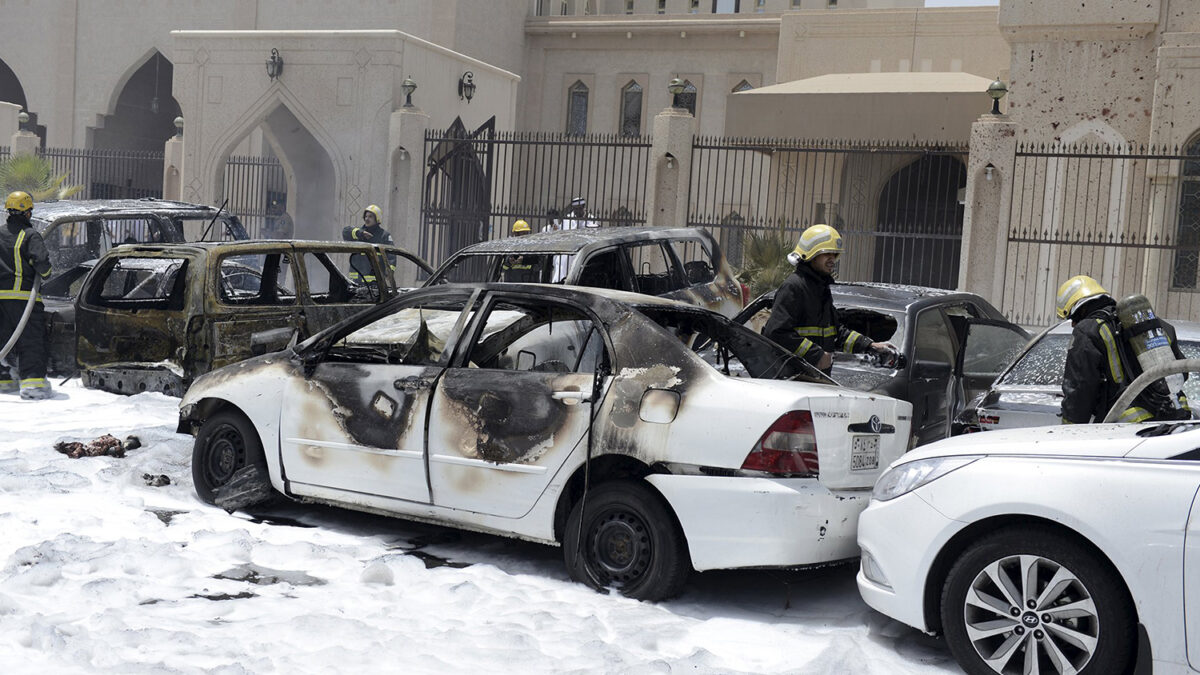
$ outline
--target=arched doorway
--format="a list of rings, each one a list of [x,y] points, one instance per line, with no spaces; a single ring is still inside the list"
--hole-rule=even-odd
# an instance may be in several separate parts
[[[235,149],[246,146],[245,137],[254,135],[253,130],[231,145],[225,156],[221,181],[229,212],[239,217],[252,236],[265,235],[262,228],[284,211],[290,215],[293,237],[301,239],[340,239],[342,226],[352,223],[340,221],[336,212],[336,178],[333,163],[327,151],[310,131],[285,104],[280,103],[261,121],[262,143],[249,143],[251,156],[231,157]]]
[[[0,101],[17,104],[30,115],[30,120],[25,127],[39,136],[43,148],[45,144],[46,132],[45,126],[37,124],[37,113],[29,110],[25,93],[23,87],[14,71],[2,60],[0,60]]]
[[[117,98],[113,111],[104,117],[104,125],[92,131],[92,147],[102,149],[161,152],[166,141],[175,134],[174,119],[180,115],[180,106],[172,96],[173,64],[158,51],[154,51],[140,67],[129,77]]]
[[[881,191],[878,202],[873,276],[874,281],[920,285],[942,288],[956,288],[958,281],[964,206],[958,202],[958,190],[965,185],[966,171],[964,163],[955,155],[929,153],[896,172]]]

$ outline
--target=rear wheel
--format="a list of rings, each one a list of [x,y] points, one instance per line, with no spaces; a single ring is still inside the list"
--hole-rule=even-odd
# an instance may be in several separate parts
[[[220,489],[230,484],[237,474],[244,477],[251,470],[266,480],[267,470],[261,441],[251,422],[241,412],[226,410],[214,415],[203,422],[195,441],[192,459],[192,471],[195,490],[201,500],[210,504],[217,504]]]
[[[566,566],[573,579],[597,589],[612,587],[629,597],[641,600],[662,600],[679,594],[691,570],[691,565],[684,538],[667,506],[647,485],[629,481],[615,481],[594,487],[572,510],[567,522],[563,544]]]
[[[946,640],[960,666],[971,675],[1023,673],[1127,673],[1136,645],[1135,614],[1122,580],[1098,554],[1070,538],[1044,528],[1002,530],[971,545],[952,567],[942,594],[941,616]]]

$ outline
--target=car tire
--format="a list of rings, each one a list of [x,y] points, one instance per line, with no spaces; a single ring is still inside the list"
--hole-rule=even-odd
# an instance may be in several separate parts
[[[671,512],[660,496],[644,483],[628,481],[614,481],[594,487],[572,509],[567,521],[563,543],[565,564],[572,579],[596,589],[615,588],[629,598],[652,601],[663,600],[679,594],[691,571],[691,565],[684,537]]]
[[[265,457],[259,435],[245,415],[236,410],[224,410],[205,420],[201,425],[195,441],[192,458],[192,476],[197,496],[207,504],[218,504],[218,491],[233,480],[237,472],[250,468],[258,470],[263,478],[267,476]]]
[[[1128,673],[1136,646],[1136,616],[1123,580],[1100,555],[1072,538],[1047,528],[1009,528],[996,532],[970,545],[952,566],[942,591],[941,616],[945,639],[959,665],[970,675],[992,675],[1010,672],[1031,672],[1023,668],[1026,656],[1036,653],[1041,672]],[[1054,659],[1065,659],[1072,667],[1056,667]]]

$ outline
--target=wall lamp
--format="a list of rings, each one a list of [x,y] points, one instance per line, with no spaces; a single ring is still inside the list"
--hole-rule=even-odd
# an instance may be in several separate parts
[[[683,108],[682,102],[680,100],[680,96],[683,92],[685,88],[685,84],[683,80],[679,78],[674,78],[669,81],[667,89],[672,94],[672,108]]]
[[[985,181],[992,181],[994,173],[995,168],[993,164],[989,163],[985,167],[984,174],[985,172]]]
[[[469,104],[475,93],[476,89],[476,85],[474,82],[474,77],[472,71],[466,71],[461,77],[458,83],[458,93],[460,100],[465,99]]]
[[[272,80],[278,78],[282,72],[284,63],[283,59],[280,55],[278,49],[272,47],[270,54],[270,58],[266,60],[265,64],[268,76]]]
[[[990,83],[987,89],[987,93],[993,100],[991,114],[998,115],[1002,114],[999,107],[999,102],[1008,92],[1007,85],[998,78]]]
[[[402,83],[401,88],[405,97],[405,101],[402,107],[409,108],[413,107],[411,99],[412,94],[417,88],[416,82],[410,77],[406,77]]]

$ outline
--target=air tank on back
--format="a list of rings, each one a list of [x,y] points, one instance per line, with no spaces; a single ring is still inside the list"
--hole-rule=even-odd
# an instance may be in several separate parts
[[[1149,301],[1144,295],[1134,294],[1119,301],[1116,306],[1117,316],[1125,335],[1126,341],[1133,350],[1143,373],[1157,366],[1173,362],[1176,358],[1167,335],[1156,315]],[[1178,373],[1165,378],[1172,395],[1172,402],[1178,407],[1178,394],[1184,387],[1184,374]]]

